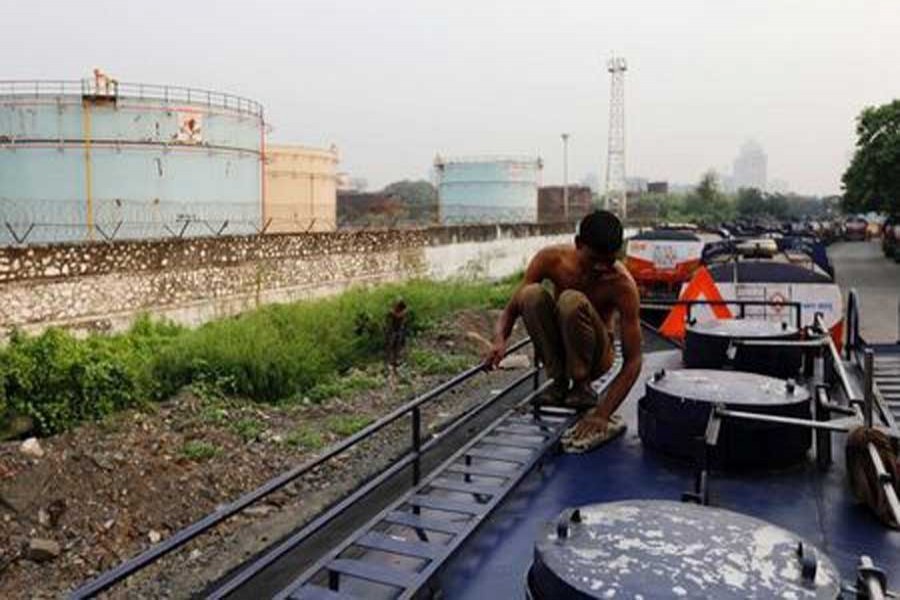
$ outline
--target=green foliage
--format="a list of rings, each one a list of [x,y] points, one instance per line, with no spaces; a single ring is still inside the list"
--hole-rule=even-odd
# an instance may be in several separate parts
[[[380,363],[384,342],[385,314],[396,299],[402,296],[409,307],[408,330],[413,335],[435,325],[443,316],[465,307],[501,307],[508,298],[514,282],[498,284],[461,281],[436,283],[424,280],[350,291],[334,298],[265,307],[234,318],[211,322],[193,331],[141,317],[128,332],[116,335],[93,335],[81,340],[64,331],[53,328],[38,336],[13,333],[7,347],[0,349],[0,424],[17,416],[32,418],[38,435],[58,433],[84,420],[98,420],[116,411],[167,397],[187,385],[205,402],[199,418],[221,423],[228,418],[222,403],[226,397],[242,397],[266,402],[306,396],[318,401],[347,392],[381,386],[383,376],[365,369],[366,364]],[[253,428],[244,423],[237,432],[245,438],[254,436]]]
[[[343,437],[352,435],[363,429],[372,422],[372,418],[364,415],[335,415],[330,417],[326,421],[326,426],[328,430],[337,435]]]
[[[285,443],[289,446],[313,451],[321,449],[325,446],[325,439],[321,432],[307,424],[302,424],[289,433],[285,438]]]
[[[247,443],[258,440],[265,429],[262,423],[256,419],[250,418],[244,418],[235,422],[232,426],[232,430],[240,436],[245,443]]]
[[[419,349],[415,349],[410,352],[409,357],[410,362],[415,370],[426,375],[440,375],[456,373],[474,365],[471,358],[455,355],[438,353]]]
[[[371,369],[365,371],[354,369],[344,376],[319,382],[304,395],[312,402],[319,403],[331,398],[341,398],[351,394],[382,387],[385,382],[385,376]]]
[[[195,380],[228,380],[235,386],[229,393],[264,401],[273,401],[305,395],[318,386],[331,386],[333,381],[351,368],[380,358],[384,344],[384,319],[387,311],[397,297],[403,297],[409,307],[408,328],[413,335],[436,324],[439,318],[460,308],[496,306],[502,293],[492,291],[493,285],[489,283],[412,281],[404,284],[388,285],[370,289],[355,289],[333,298],[287,305],[274,305],[228,320],[212,322],[181,336],[180,343],[167,348],[157,361],[157,375],[169,385],[169,393]],[[336,388],[317,393],[319,399]]]
[[[853,212],[879,211],[891,214],[900,214],[900,130],[900,99],[880,106],[865,108],[857,119],[857,137],[856,150],[850,165],[842,177],[844,192],[843,204],[846,211]]]
[[[728,196],[720,190],[719,183],[714,172],[710,171],[704,174],[696,189],[685,197],[684,206],[684,214],[697,222],[709,224],[717,224],[734,217],[734,207]]]
[[[181,455],[187,459],[196,461],[207,460],[218,455],[220,451],[218,447],[209,442],[201,440],[192,440],[185,443],[180,450]]]
[[[412,181],[407,179],[386,185],[382,193],[394,195],[400,199],[404,220],[424,223],[437,222],[439,213],[438,202],[438,194],[436,188],[430,182],[423,180]]]
[[[19,333],[12,335],[8,346],[0,351],[0,397],[4,397],[10,413],[32,417],[39,435],[59,432],[80,421],[99,419],[117,410],[142,403],[158,397],[161,388],[148,367],[150,358],[177,339],[182,330],[167,324],[157,324],[145,318],[139,320],[128,333],[112,336],[95,335],[81,341],[63,330],[50,329],[38,336],[29,336]]]

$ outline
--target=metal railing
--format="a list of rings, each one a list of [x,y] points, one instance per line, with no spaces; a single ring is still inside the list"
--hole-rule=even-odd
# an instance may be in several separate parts
[[[302,541],[327,525],[350,503],[357,501],[389,478],[408,466],[413,466],[413,485],[417,485],[421,476],[421,459],[423,454],[438,442],[436,437],[423,445],[421,435],[421,412],[424,405],[446,392],[464,383],[485,370],[483,363],[479,363],[387,414],[358,432],[325,450],[321,455],[278,476],[176,533],[160,543],[99,576],[73,592],[69,599],[91,598],[149,566],[252,505],[347,451],[404,417],[410,415],[412,449],[398,458],[385,470],[313,521],[267,556],[267,566]],[[519,385],[533,378],[534,388],[538,385],[539,370],[532,368],[482,405],[482,409],[493,403]],[[460,414],[445,430],[444,434],[457,429],[473,418],[474,410]],[[506,353],[508,355],[528,345],[531,340],[526,338],[509,346]],[[237,586],[240,582],[228,584]]]
[[[57,96],[74,96],[98,98],[120,99],[154,100],[166,103],[184,103],[219,108],[258,117],[263,117],[263,106],[258,102],[245,97],[227,93],[189,87],[128,82],[112,82],[107,86],[98,86],[96,82],[90,79],[79,80],[0,80],[0,99],[7,97],[25,98],[30,97],[35,98]]]

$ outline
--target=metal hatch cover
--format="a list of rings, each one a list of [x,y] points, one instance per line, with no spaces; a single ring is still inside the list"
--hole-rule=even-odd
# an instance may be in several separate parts
[[[775,378],[753,373],[734,371],[724,371],[700,369],[667,370],[647,381],[647,391],[666,395],[674,398],[687,399],[698,402],[719,403],[745,408],[749,406],[788,405],[809,403],[810,395],[806,388]]]
[[[798,332],[796,328],[784,322],[759,319],[712,319],[694,323],[688,326],[688,330],[709,335],[715,335],[740,338],[755,338],[768,339],[796,335]]]
[[[839,598],[841,581],[836,567],[828,557],[807,541],[791,532],[759,519],[726,510],[668,501],[646,500],[591,505],[575,511],[564,511],[559,520],[545,526],[535,547],[534,562],[528,576],[529,595],[536,600],[574,600],[604,598],[652,599],[657,598],[781,598],[794,600]]]
[[[718,404],[734,410],[805,419],[811,418],[811,395],[807,389],[792,382],[747,372],[697,369],[659,371],[646,382],[646,395],[638,402],[638,427],[640,438],[645,446],[676,457],[691,459],[697,458],[698,440],[703,438],[713,406]],[[734,467],[767,467],[791,464],[803,458],[811,445],[811,434],[808,429],[779,424],[742,421],[725,421],[722,426],[712,459],[715,466]]]
[[[796,376],[801,366],[802,352],[797,348],[773,346],[737,346],[732,349],[732,342],[738,340],[774,341],[799,339],[800,334],[797,328],[784,322],[755,319],[716,319],[692,323],[687,326],[685,335],[684,364],[690,368],[707,368],[716,369],[730,366],[737,370],[747,371],[780,377]]]

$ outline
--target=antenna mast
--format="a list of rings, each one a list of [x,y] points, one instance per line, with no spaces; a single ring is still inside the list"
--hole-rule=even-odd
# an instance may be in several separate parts
[[[623,221],[627,218],[627,193],[625,159],[625,101],[624,94],[625,72],[627,67],[625,58],[613,56],[608,62],[607,69],[611,76],[609,125],[608,136],[608,158],[606,180],[605,209],[610,210],[610,199],[614,199],[617,209]]]

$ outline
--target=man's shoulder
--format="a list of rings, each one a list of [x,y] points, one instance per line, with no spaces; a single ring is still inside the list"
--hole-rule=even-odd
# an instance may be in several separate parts
[[[546,246],[538,251],[532,259],[548,266],[556,265],[562,262],[570,259],[574,256],[575,250],[574,245],[568,244],[557,244]]]

